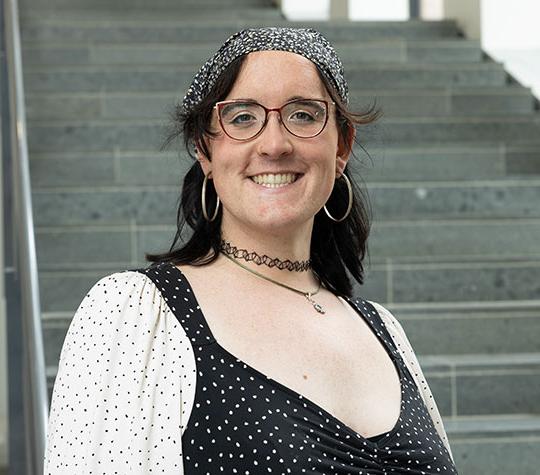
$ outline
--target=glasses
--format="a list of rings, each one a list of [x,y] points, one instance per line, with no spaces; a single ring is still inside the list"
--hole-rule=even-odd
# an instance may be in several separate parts
[[[234,140],[245,141],[253,139],[263,131],[268,121],[268,114],[273,111],[279,112],[280,121],[288,132],[297,137],[304,138],[312,138],[320,134],[326,126],[328,119],[329,104],[336,104],[325,100],[313,99],[297,99],[288,102],[279,108],[269,109],[254,101],[234,100],[217,102],[215,106],[221,127],[225,134]]]

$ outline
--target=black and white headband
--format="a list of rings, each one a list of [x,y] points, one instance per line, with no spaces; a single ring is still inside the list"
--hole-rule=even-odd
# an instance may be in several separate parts
[[[265,27],[266,28],[246,29],[242,30],[230,36],[214,55],[205,63],[195,76],[183,100],[182,104],[185,112],[189,112],[203,100],[211,90],[222,73],[235,59],[250,52],[275,50],[292,52],[305,57],[317,65],[324,76],[335,88],[342,101],[346,104],[348,103],[348,86],[344,76],[343,65],[334,48],[322,34],[311,28]]]

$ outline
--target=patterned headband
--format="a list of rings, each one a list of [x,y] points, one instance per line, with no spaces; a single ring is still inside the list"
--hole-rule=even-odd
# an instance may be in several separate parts
[[[236,58],[254,51],[267,51],[271,50],[292,52],[300,55],[312,61],[319,69],[324,76],[334,87],[343,102],[348,104],[348,86],[344,76],[343,65],[334,48],[322,34],[311,28],[264,27],[266,28],[248,29],[242,30],[230,36],[214,55],[205,63],[195,76],[183,100],[183,107],[185,112],[189,112],[203,100],[211,90],[222,73]]]

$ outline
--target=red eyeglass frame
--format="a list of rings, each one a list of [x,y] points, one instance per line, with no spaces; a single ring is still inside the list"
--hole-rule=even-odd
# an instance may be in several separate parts
[[[326,127],[330,113],[330,105],[335,105],[335,101],[330,101],[322,99],[297,98],[299,99],[294,99],[287,102],[278,108],[268,108],[255,101],[237,100],[219,101],[213,106],[217,113],[219,123],[222,130],[228,137],[234,140],[243,142],[252,140],[260,135],[264,130],[268,122],[269,113],[274,111],[278,112],[279,121],[290,134],[298,138],[303,138],[307,139],[317,137]],[[265,112],[265,120],[260,130],[254,136],[244,139],[236,138],[227,133],[223,124],[221,115],[221,111],[225,106],[236,103],[242,103],[255,104],[263,108]],[[325,108],[326,114],[324,123],[321,129],[317,134],[307,137],[297,135],[290,131],[283,121],[281,113],[282,109],[292,103],[299,102],[304,102],[306,101],[311,101],[323,103],[325,104]]]

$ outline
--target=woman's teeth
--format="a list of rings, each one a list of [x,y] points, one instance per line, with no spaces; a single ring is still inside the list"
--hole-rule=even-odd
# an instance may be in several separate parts
[[[297,178],[297,175],[293,173],[289,173],[285,174],[264,174],[252,176],[251,179],[258,184],[266,187],[275,188],[284,186],[294,182]]]

